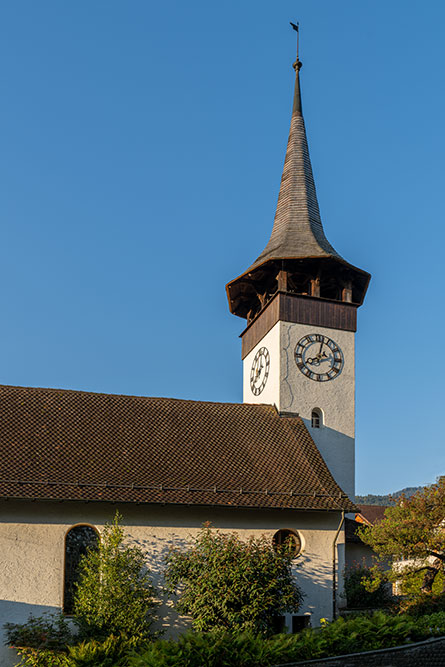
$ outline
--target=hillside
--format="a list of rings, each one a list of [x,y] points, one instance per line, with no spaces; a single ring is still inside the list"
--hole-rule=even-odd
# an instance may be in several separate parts
[[[356,504],[375,505],[390,505],[403,494],[408,497],[414,494],[419,490],[424,487],[420,486],[418,487],[408,487],[394,493],[385,495],[376,495],[372,494],[364,495],[356,495]]]

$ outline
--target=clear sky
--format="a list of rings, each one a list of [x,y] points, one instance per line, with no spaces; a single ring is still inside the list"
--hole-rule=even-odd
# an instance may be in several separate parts
[[[0,7],[0,104],[1,328],[0,383],[234,402],[242,401],[240,343],[243,321],[228,313],[224,284],[244,271],[264,248],[271,232],[289,127],[294,76],[295,36],[288,22],[300,20],[303,107],[322,218],[328,239],[346,260],[374,275],[364,306],[360,309],[357,339],[357,493],[386,493],[407,486],[430,483],[445,472],[443,427],[445,366],[444,261],[444,174],[445,132],[444,49],[445,2],[331,0],[191,2],[16,0]]]

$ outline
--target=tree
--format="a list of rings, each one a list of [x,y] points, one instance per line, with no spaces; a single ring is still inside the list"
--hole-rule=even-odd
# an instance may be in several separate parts
[[[126,638],[142,638],[148,635],[154,620],[155,594],[150,575],[146,568],[144,551],[139,546],[130,546],[124,542],[126,536],[120,525],[121,517],[117,512],[112,524],[106,524],[97,547],[89,550],[80,563],[80,575],[74,598],[74,616],[82,635],[89,638],[102,639],[112,634]]]
[[[250,630],[257,633],[270,634],[273,630],[275,618],[280,614],[297,611],[302,601],[303,595],[292,576],[293,551],[290,546],[274,547],[269,539],[264,536],[243,541],[234,533],[222,533],[205,524],[188,550],[171,549],[168,556],[165,578],[169,592],[178,596],[177,611],[192,616],[194,628],[200,631],[207,631],[215,629],[233,630]]]
[[[371,546],[382,559],[390,559],[395,565],[392,575],[394,579],[403,580],[412,579],[416,573],[422,573],[420,592],[431,593],[435,580],[445,569],[445,478],[441,477],[436,484],[423,488],[409,498],[402,496],[395,506],[386,508],[384,520],[372,526],[366,526],[360,530],[360,536],[363,541]]]

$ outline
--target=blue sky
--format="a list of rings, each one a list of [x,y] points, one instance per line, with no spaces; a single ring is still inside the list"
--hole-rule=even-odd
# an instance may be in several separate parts
[[[445,5],[441,2],[280,1],[175,2],[154,3],[147,0],[74,2],[22,0],[0,7],[1,154],[0,165],[1,383],[234,402],[242,401],[239,333],[244,321],[229,314],[223,285],[244,271],[264,248],[272,227],[290,120],[295,36],[288,22],[300,20],[303,106],[322,217],[328,239],[347,260],[374,275],[365,304],[360,310],[357,343],[357,492],[379,493],[431,482],[445,471],[442,423],[445,356],[443,191],[445,143],[444,41]]]

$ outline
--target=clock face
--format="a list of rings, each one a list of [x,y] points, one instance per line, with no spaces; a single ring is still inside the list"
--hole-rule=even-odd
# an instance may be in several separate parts
[[[295,348],[295,361],[298,368],[305,376],[312,380],[321,382],[335,379],[340,373],[343,368],[344,362],[343,353],[337,344],[331,339],[321,334],[309,334],[302,337],[297,344]]]
[[[252,393],[256,396],[260,394],[263,390],[268,378],[270,365],[270,356],[267,348],[261,347],[257,352],[254,358],[250,374],[250,384]]]

